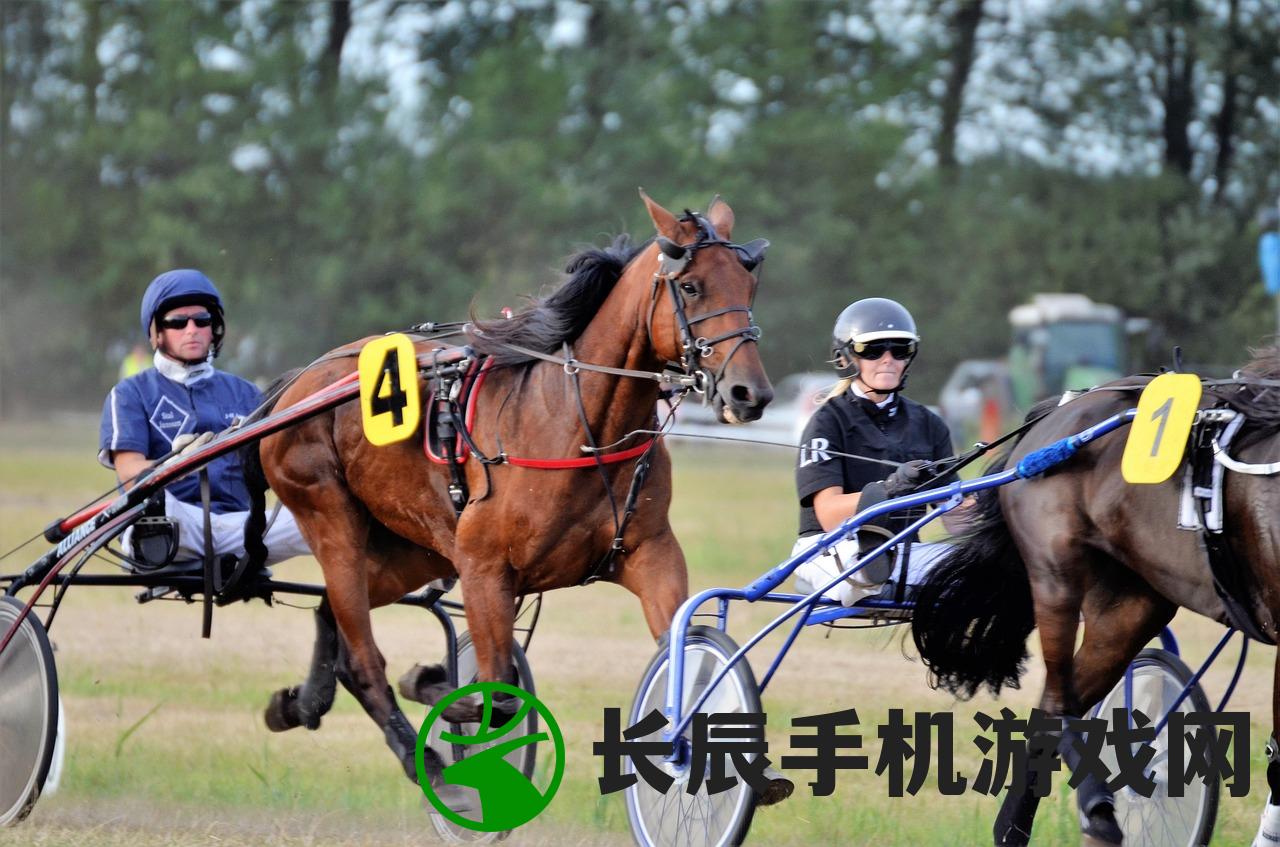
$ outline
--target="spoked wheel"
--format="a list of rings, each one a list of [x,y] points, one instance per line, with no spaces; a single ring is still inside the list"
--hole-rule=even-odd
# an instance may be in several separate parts
[[[28,815],[42,791],[53,757],[58,725],[58,695],[56,671],[51,647],[43,626],[34,615],[28,615],[0,656],[0,802],[0,826],[13,825]],[[11,597],[0,596],[0,641],[22,613],[23,604]]]
[[[441,838],[448,843],[485,844],[505,839],[511,831],[485,832],[466,828],[433,811],[430,818]],[[439,753],[446,763],[453,763],[487,748],[494,744],[459,745],[445,743],[440,737],[440,731],[446,725],[439,720],[429,733],[428,744]],[[464,686],[477,681],[478,672],[474,649],[469,633],[465,633],[458,639],[457,652],[458,684]],[[514,685],[532,694],[536,694],[531,670],[520,644],[512,642],[512,663],[517,675]],[[533,778],[537,744],[524,744],[504,757],[527,778]],[[492,743],[506,742],[518,737],[535,734],[538,730],[537,709],[530,709],[523,720],[524,726],[520,729],[506,734]],[[479,723],[448,724],[450,733],[474,736],[479,729]],[[461,787],[475,807],[479,809],[479,797],[473,789]]]
[[[687,793],[690,771],[687,757],[681,765],[665,762],[662,756],[650,756],[649,761],[660,770],[676,777],[664,793],[648,785],[639,773],[636,784],[626,789],[627,810],[633,838],[643,847],[726,847],[740,844],[747,834],[756,804],[755,792],[740,776],[736,786],[714,795],[708,793],[705,780],[696,794]],[[682,705],[687,709],[702,693],[738,648],[730,637],[718,629],[696,625],[688,630],[685,643]],[[699,710],[705,713],[761,713],[758,685],[746,660],[736,663]],[[636,724],[653,710],[664,711],[670,674],[668,649],[664,646],[650,663],[641,681],[630,714],[630,725]],[[677,741],[687,754],[692,734],[690,726]],[[724,773],[733,775],[735,771],[732,761],[726,761]],[[661,742],[661,731],[642,739]]]
[[[1153,742],[1155,753],[1146,769],[1157,783],[1150,797],[1145,797],[1128,786],[1116,791],[1116,818],[1123,833],[1125,847],[1201,847],[1209,843],[1215,823],[1221,783],[1216,779],[1206,781],[1197,777],[1182,788],[1183,797],[1172,797],[1169,791],[1169,733],[1167,725]],[[1148,648],[1142,651],[1132,663],[1132,708],[1146,715],[1153,725],[1159,721],[1194,674],[1177,656],[1165,650]],[[1122,679],[1100,704],[1097,715],[1107,720],[1111,728],[1112,709],[1125,707],[1124,683]],[[1210,712],[1210,704],[1198,683],[1178,707],[1181,713]],[[1114,748],[1104,744],[1102,759],[1112,774],[1117,774]],[[1178,739],[1184,746],[1184,761],[1190,761],[1186,739]]]

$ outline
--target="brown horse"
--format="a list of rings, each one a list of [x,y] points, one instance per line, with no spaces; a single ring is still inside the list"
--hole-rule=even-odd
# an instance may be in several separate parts
[[[326,596],[317,614],[317,640],[310,675],[301,686],[277,692],[267,710],[267,724],[276,731],[302,725],[315,729],[332,703],[336,675],[377,723],[411,780],[416,782],[413,755],[416,734],[398,706],[371,631],[370,612],[437,578],[459,577],[481,680],[504,680],[510,667],[516,600],[523,595],[580,584],[612,548],[633,476],[634,460],[559,471],[471,460],[463,466],[470,498],[458,517],[450,497],[448,469],[424,459],[421,438],[375,448],[363,436],[360,410],[351,403],[262,441],[259,452],[266,480],[294,515],[323,570]],[[611,446],[636,429],[652,429],[660,383],[588,368],[593,365],[653,374],[672,361],[695,374],[723,422],[742,422],[758,419],[773,393],[759,357],[750,309],[758,282],[752,272],[768,242],[730,244],[735,214],[718,197],[705,214],[676,217],[640,192],[659,236],[632,250],[623,236],[610,249],[585,251],[569,261],[569,278],[554,292],[511,319],[477,323],[466,340],[477,353],[495,358],[479,393],[472,434],[479,456],[580,459],[583,446]],[[671,458],[658,442],[639,503],[606,577],[637,595],[653,637],[665,631],[687,593],[686,563],[668,519],[671,490]],[[275,408],[284,408],[355,370],[355,358],[338,356],[306,370],[281,396]],[[579,371],[518,351],[511,345],[554,356],[571,347]],[[435,783],[443,764],[428,750],[427,773]],[[422,341],[419,352],[440,345]]]
[[[1051,716],[1081,717],[1113,688],[1142,647],[1183,607],[1227,624],[1227,608],[1216,592],[1199,533],[1177,530],[1182,470],[1159,485],[1127,485],[1120,470],[1125,439],[1114,433],[1087,444],[1072,458],[1043,475],[983,492],[978,524],[950,556],[938,564],[918,596],[913,625],[915,643],[939,685],[965,698],[985,684],[996,694],[1003,684],[1016,685],[1026,660],[1025,638],[1038,626],[1047,677],[1040,707]],[[1280,475],[1248,475],[1227,470],[1224,480],[1224,540],[1242,569],[1241,597],[1262,638],[1276,640],[1280,611]],[[1244,415],[1247,421],[1229,448],[1234,459],[1257,465],[1280,461],[1280,347],[1261,351],[1235,381],[1207,385],[1203,405],[1222,405]],[[1134,406],[1149,378],[1132,377],[1052,408],[1028,430],[1007,459],[1011,466],[1028,453]],[[1092,775],[1077,789],[1086,843],[1120,844],[1123,836],[1114,816],[1114,799]],[[1038,800],[1029,784],[1021,794],[1007,793],[993,834],[998,845],[1027,845]],[[1079,760],[1069,730],[1057,746],[1070,768]],[[1280,765],[1267,770],[1273,801],[1280,799]],[[1278,659],[1274,722],[1280,728],[1280,663]],[[1084,635],[1077,649],[1077,631],[1083,618]]]

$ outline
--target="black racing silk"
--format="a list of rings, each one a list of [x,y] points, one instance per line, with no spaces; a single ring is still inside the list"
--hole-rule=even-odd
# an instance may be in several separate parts
[[[803,537],[823,532],[812,505],[813,495],[827,488],[838,487],[845,493],[860,492],[866,484],[887,478],[894,470],[887,465],[838,456],[836,452],[853,454],[900,463],[916,459],[935,460],[950,457],[953,453],[950,433],[944,421],[926,407],[899,394],[885,409],[878,409],[875,404],[849,391],[821,405],[808,422],[802,438],[796,466],[796,484],[800,507],[799,535]]]

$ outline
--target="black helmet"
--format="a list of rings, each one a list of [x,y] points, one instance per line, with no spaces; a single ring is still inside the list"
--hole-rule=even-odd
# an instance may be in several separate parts
[[[852,303],[841,312],[834,326],[832,342],[832,362],[838,375],[843,379],[856,378],[859,372],[859,354],[865,352],[866,346],[878,341],[903,341],[908,369],[917,352],[919,338],[914,320],[910,314],[901,304],[887,298],[866,298]],[[902,380],[896,390],[900,390],[906,380],[905,369]]]

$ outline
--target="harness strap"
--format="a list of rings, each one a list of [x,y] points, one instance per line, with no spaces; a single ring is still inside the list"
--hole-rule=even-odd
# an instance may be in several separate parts
[[[1229,623],[1248,637],[1265,644],[1275,644],[1274,640],[1265,635],[1255,620],[1248,601],[1250,594],[1245,569],[1232,549],[1226,534],[1222,530],[1226,527],[1210,528],[1217,525],[1212,517],[1214,498],[1193,496],[1199,518],[1199,539],[1207,559],[1215,592],[1223,604]],[[1209,418],[1201,425],[1192,442],[1191,475],[1192,484],[1211,478],[1223,420]],[[1224,507],[1222,520],[1224,524],[1226,511]]]
[[[695,376],[670,371],[656,372],[634,370],[581,362],[575,359],[558,356],[504,341],[491,340],[491,343],[502,346],[526,356],[563,366],[568,374],[580,370],[653,380],[661,383],[690,388],[696,387],[698,380]]]
[[[504,456],[502,461],[513,466],[544,470],[577,469],[595,466],[597,463],[610,464],[625,461],[641,455],[654,444],[655,439],[650,439],[633,448],[605,455],[597,455],[593,447],[593,456],[569,459],[535,459]]]
[[[465,422],[459,421],[456,414],[457,402],[452,392],[460,377],[444,375],[443,371],[437,370],[433,380],[433,401],[436,408],[435,422],[437,438],[450,474],[449,495],[456,517],[460,517],[469,497],[469,491],[461,469],[461,459],[458,454],[457,435],[459,424],[465,429]]]
[[[626,551],[622,544],[626,529],[638,506],[639,494],[646,480],[652,457],[650,449],[655,442],[651,440],[644,445],[645,450],[635,468],[621,520],[618,524],[612,544],[601,559],[589,571],[580,584],[589,585],[605,576],[612,575],[617,555]]]
[[[214,549],[211,519],[211,488],[206,464],[199,470],[200,491],[203,510],[204,551],[203,562],[202,637],[208,639],[211,633],[214,586]]]
[[[1280,473],[1280,461],[1268,463],[1249,463],[1238,461],[1227,454],[1227,449],[1222,443],[1222,437],[1213,438],[1211,446],[1215,461],[1228,470],[1248,475],[1268,476]],[[1228,427],[1243,421],[1243,416],[1238,416],[1229,423]]]
[[[1242,566],[1232,550],[1225,535],[1201,529],[1200,538],[1210,564],[1214,589],[1223,604],[1231,625],[1252,639],[1268,645],[1275,645],[1275,641],[1263,633],[1247,606],[1235,598],[1247,595],[1245,591]]]

